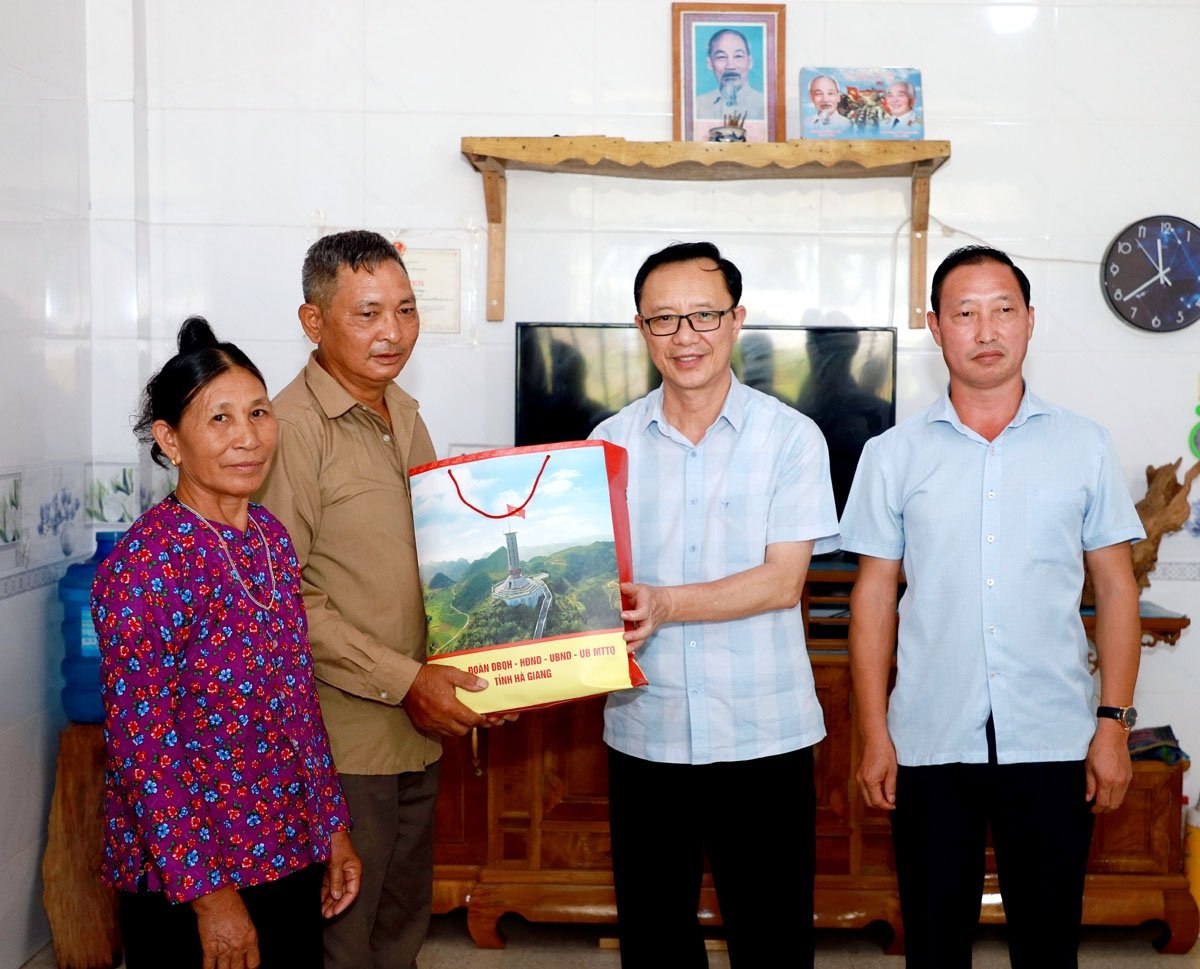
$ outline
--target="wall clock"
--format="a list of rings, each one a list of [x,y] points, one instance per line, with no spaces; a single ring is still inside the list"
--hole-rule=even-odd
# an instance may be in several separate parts
[[[1127,323],[1149,332],[1167,332],[1185,328],[1200,319],[1200,227],[1179,217],[1163,215],[1139,219],[1119,233],[1107,249],[1101,269],[1102,287],[1110,308]]]

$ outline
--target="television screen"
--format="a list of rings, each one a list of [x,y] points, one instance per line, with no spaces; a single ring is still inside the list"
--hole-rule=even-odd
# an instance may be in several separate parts
[[[732,366],[741,382],[776,397],[811,417],[820,426],[829,447],[835,500],[840,516],[864,443],[895,423],[896,331],[890,327],[744,326],[734,352]],[[584,439],[597,424],[660,383],[635,324],[516,323],[516,418],[515,441],[516,446]]]

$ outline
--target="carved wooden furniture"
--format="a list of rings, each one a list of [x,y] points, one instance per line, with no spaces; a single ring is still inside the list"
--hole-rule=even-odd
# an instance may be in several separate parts
[[[466,907],[471,936],[480,947],[504,945],[496,925],[505,913],[516,913],[532,921],[615,923],[608,838],[606,756],[602,740],[602,698],[525,714],[518,722],[445,744],[436,836],[435,911]],[[859,749],[851,718],[851,692],[845,640],[852,569],[810,569],[806,600],[810,654],[829,736],[816,748],[817,830],[816,926],[863,928],[881,921],[893,927],[889,952],[902,952],[903,940],[888,821],[885,813],[867,808],[852,783]],[[1137,762],[1134,782],[1121,810],[1098,818],[1084,902],[1086,924],[1137,925],[1151,920],[1164,923],[1157,945],[1167,952],[1186,952],[1197,939],[1200,917],[1182,871],[1182,767]],[[984,890],[983,921],[1004,921],[994,874],[989,874]],[[709,925],[720,922],[714,892],[705,884],[699,914]],[[1143,618],[1143,626],[1167,623],[1176,634],[1189,620]]]
[[[488,224],[487,320],[496,322],[504,318],[506,174],[509,169],[679,181],[814,178],[904,177],[911,180],[910,284],[910,328],[925,326],[925,287],[930,175],[950,157],[949,141],[894,142],[867,140],[822,141],[804,140],[760,144],[687,142],[634,142],[602,136],[553,137],[464,137],[461,152],[482,175]]]

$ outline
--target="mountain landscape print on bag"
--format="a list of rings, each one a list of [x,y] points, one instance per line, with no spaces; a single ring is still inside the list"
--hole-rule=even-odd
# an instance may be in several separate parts
[[[617,564],[602,448],[582,448],[509,455],[484,462],[462,464],[413,477],[413,500],[428,630],[427,655],[431,656],[621,627]]]
[[[615,548],[611,541],[562,549],[552,554],[535,556],[522,564],[518,556],[517,533],[505,533],[506,544],[484,558],[469,564],[458,581],[439,571],[423,585],[428,626],[428,656],[545,638],[556,638],[574,633],[621,627]]]

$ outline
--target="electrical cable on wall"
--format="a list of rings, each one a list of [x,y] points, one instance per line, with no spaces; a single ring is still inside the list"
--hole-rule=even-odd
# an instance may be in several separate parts
[[[911,222],[911,218],[905,218],[897,227],[892,234],[891,251],[892,268],[889,292],[889,311],[888,326],[895,326],[896,282],[899,260],[899,239],[901,234]],[[1098,267],[1101,263],[1094,259],[1083,259],[1053,256],[1036,256],[1018,252],[1009,251],[1009,255],[1015,260],[1030,262],[1086,265]],[[938,226],[945,238],[961,236],[976,243],[1002,249],[990,241],[965,230],[946,223],[936,217],[931,212],[929,222]]]

